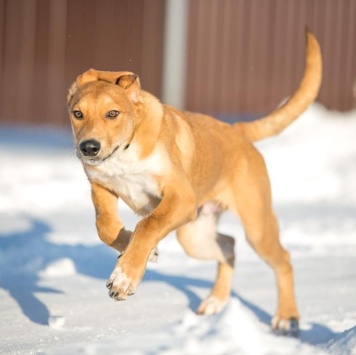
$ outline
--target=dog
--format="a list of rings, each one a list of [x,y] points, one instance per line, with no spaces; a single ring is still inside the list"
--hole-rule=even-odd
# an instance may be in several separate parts
[[[206,115],[181,111],[162,103],[151,94],[141,89],[139,77],[131,72],[108,72],[91,69],[79,76],[70,88],[67,98],[76,151],[91,185],[92,199],[95,208],[97,232],[101,240],[121,253],[107,284],[110,297],[116,300],[124,300],[134,293],[145,272],[147,261],[157,259],[157,244],[170,232],[176,230],[178,240],[188,255],[200,259],[217,260],[217,276],[211,292],[201,303],[197,310],[197,314],[208,315],[218,313],[227,303],[230,295],[234,264],[234,239],[217,231],[217,223],[222,211],[231,210],[238,215],[244,228],[247,239],[253,248],[272,268],[276,276],[278,295],[278,306],[271,325],[274,331],[284,334],[296,334],[298,330],[298,313],[294,292],[293,272],[288,252],[280,245],[278,224],[272,208],[270,184],[264,160],[252,143],[277,134],[290,124],[315,100],[320,88],[322,73],[322,63],[319,45],[314,35],[306,30],[306,65],[303,78],[299,87],[286,103],[265,117],[256,121],[227,124]],[[118,215],[117,206],[120,197],[133,211],[142,217],[133,232],[126,230]]]

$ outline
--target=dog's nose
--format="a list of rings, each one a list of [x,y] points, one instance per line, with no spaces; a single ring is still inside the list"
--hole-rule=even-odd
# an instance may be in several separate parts
[[[83,141],[79,146],[80,150],[84,156],[96,156],[100,150],[101,147],[100,142],[97,141],[93,139],[91,139],[89,140]]]

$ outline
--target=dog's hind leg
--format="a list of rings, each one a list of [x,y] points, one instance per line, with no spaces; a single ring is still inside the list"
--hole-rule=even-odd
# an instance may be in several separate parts
[[[177,230],[177,234],[178,240],[188,255],[198,259],[209,260],[218,260],[218,265],[217,274],[215,282],[210,294],[200,305],[197,310],[198,314],[208,315],[218,313],[226,304],[230,295],[231,285],[231,280],[233,275],[234,259],[234,239],[230,237],[217,232],[217,223],[220,213],[216,206],[212,203],[208,203],[200,208],[197,219],[183,226]]]
[[[279,239],[279,231],[278,224],[272,209],[270,186],[268,177],[264,162],[261,156],[255,151],[250,151],[254,158],[245,163],[245,168],[239,170],[234,179],[234,184],[232,188],[232,195],[234,199],[234,210],[240,216],[246,235],[248,241],[261,258],[269,264],[275,273],[277,283],[278,295],[278,306],[275,316],[272,321],[272,328],[279,333],[295,335],[298,331],[298,314],[294,292],[293,272],[288,252],[282,246]]]

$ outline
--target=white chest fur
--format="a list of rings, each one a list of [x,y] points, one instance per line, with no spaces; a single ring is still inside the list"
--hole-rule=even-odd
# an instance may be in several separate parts
[[[140,214],[147,214],[152,210],[161,198],[161,193],[159,189],[158,183],[154,176],[160,176],[163,170],[163,160],[158,151],[155,151],[149,156],[143,160],[139,160],[135,147],[130,147],[129,151],[121,152],[120,156],[113,156],[101,163],[93,169],[86,169],[89,179],[99,182],[120,197],[136,212]]]

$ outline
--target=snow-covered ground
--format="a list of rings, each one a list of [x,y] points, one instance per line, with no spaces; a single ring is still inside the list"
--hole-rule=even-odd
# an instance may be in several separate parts
[[[116,260],[116,253],[101,243],[96,235],[89,185],[73,152],[70,132],[61,132],[0,128],[0,354],[252,354],[356,354],[356,112],[345,114],[327,111],[319,105],[314,105],[294,124],[280,136],[258,144],[266,159],[272,182],[275,208],[280,220],[283,243],[291,253],[295,272],[297,298],[301,315],[301,333],[299,339],[274,336],[270,331],[269,323],[276,304],[276,293],[272,271],[252,251],[245,241],[242,230],[233,215],[227,213],[221,221],[221,229],[236,237],[238,258],[231,302],[221,314],[210,317],[197,317],[193,311],[209,290],[215,273],[215,263],[192,260],[185,255],[172,234],[160,244],[160,258],[158,264],[150,264],[137,293],[126,301],[116,303],[108,297],[105,283]],[[120,205],[122,218],[131,229],[138,219],[125,207]]]

